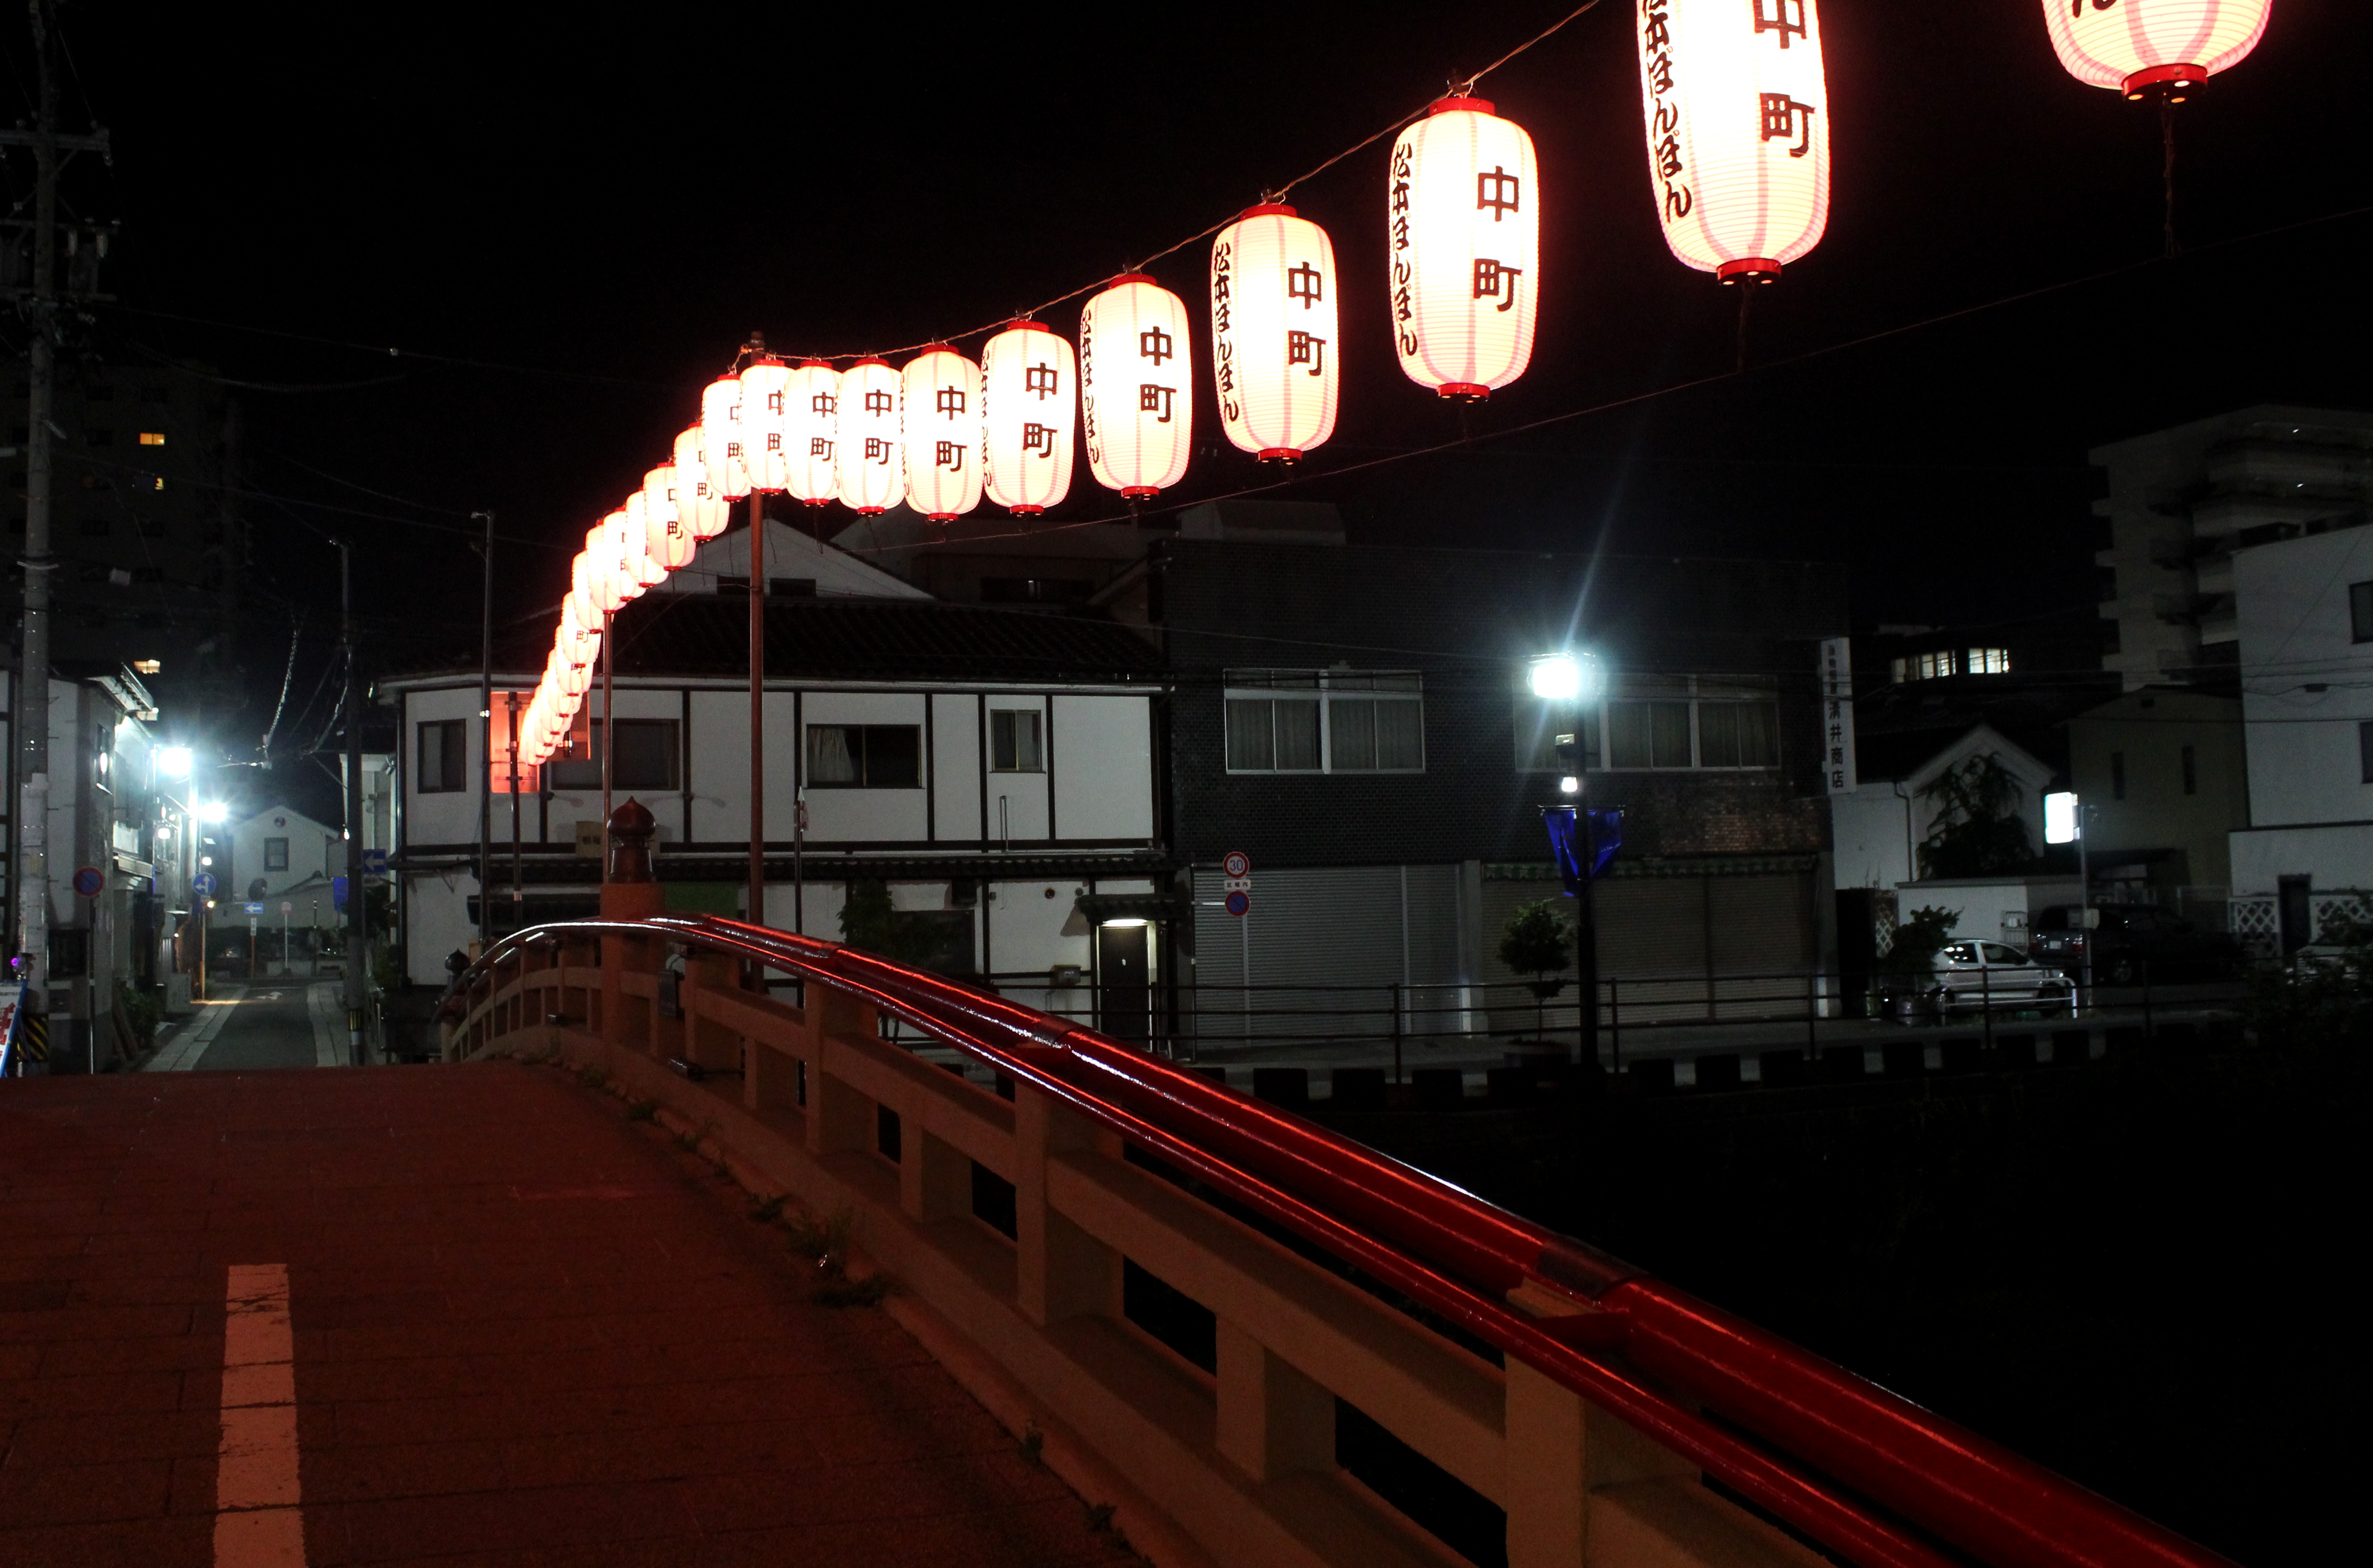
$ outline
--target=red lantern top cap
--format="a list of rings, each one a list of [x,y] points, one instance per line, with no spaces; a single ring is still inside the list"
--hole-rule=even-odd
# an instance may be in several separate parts
[[[1120,275],[1113,278],[1107,286],[1108,288],[1135,284],[1153,285],[1156,280],[1150,275],[1142,273],[1132,272]]]
[[[1016,331],[1031,331],[1049,332],[1053,330],[1046,324],[1025,317],[1012,319],[1008,324],[1008,330]]]
[[[918,351],[918,356],[935,353],[953,353],[956,352],[953,345],[946,342],[935,342],[923,345]]]
[[[852,362],[851,369],[867,366],[878,365],[886,367],[886,361],[877,355],[869,355],[858,358]]]
[[[1291,205],[1280,203],[1263,203],[1245,209],[1240,215],[1240,219],[1267,216],[1299,216],[1296,209]]]
[[[1492,101],[1471,96],[1445,98],[1436,100],[1429,106],[1428,114],[1434,115],[1463,111],[1491,114],[1496,111]]]
[[[831,369],[829,361],[810,357],[801,360],[799,369]]]

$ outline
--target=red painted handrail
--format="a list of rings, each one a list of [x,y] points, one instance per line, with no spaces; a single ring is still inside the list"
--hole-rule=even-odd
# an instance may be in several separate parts
[[[499,942],[456,987],[463,991],[513,944],[569,932],[665,938],[781,968],[866,1000],[1017,1080],[1028,1082],[1576,1392],[1689,1459],[1735,1492],[1864,1568],[1951,1568],[1946,1547],[1997,1568],[2232,1568],[2227,1560],[1860,1377],[1593,1249],[1296,1117],[1051,1015],[844,946],[715,917],[659,917],[640,921],[574,921],[536,928]],[[1537,1319],[1507,1305],[1506,1293],[1529,1278],[1589,1299],[1600,1313]]]

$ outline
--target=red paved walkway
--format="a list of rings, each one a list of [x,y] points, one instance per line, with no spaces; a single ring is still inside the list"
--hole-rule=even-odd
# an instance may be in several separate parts
[[[1089,1527],[1081,1500],[1040,1468],[882,1312],[809,1305],[802,1261],[746,1214],[740,1196],[600,1096],[545,1069],[495,1067],[156,1075],[0,1082],[0,1564],[204,1568],[213,1563],[228,1266],[286,1264],[293,1325],[305,1550],[311,1566],[431,1562],[444,1567],[1121,1563],[1128,1554]]]

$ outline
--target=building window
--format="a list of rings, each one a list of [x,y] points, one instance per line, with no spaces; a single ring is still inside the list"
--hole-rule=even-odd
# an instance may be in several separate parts
[[[617,719],[610,722],[616,755],[609,781],[614,790],[672,790],[679,788],[680,726],[677,720]],[[552,787],[556,790],[599,790],[602,784],[602,753],[604,725],[591,720],[581,736],[574,737],[583,755],[571,760],[555,760],[550,763]]]
[[[2194,746],[2187,744],[2180,747],[2180,762],[2183,793],[2188,796],[2195,796],[2198,792],[2198,773],[2196,751]]]
[[[808,784],[821,788],[920,788],[921,727],[914,725],[810,725],[807,730]]]
[[[2006,674],[2012,672],[2008,649],[1994,648],[1979,648],[1969,649],[1966,673],[1971,674]]]
[[[997,772],[1043,772],[1042,715],[1035,709],[997,709],[990,712],[991,770]]]
[[[2356,643],[2373,642],[2373,580],[2350,584],[2349,594],[2353,641]]]
[[[2363,721],[2359,725],[2360,756],[2360,771],[2362,782],[2373,784],[2373,721]]]
[[[1226,767],[1233,773],[1421,772],[1424,768],[1422,682],[1416,673],[1238,669],[1225,672]]]
[[[1779,766],[1778,704],[1770,697],[1709,686],[1695,677],[1633,677],[1626,681],[1621,694],[1605,705],[1607,767],[1619,770],[1764,769]]]
[[[424,721],[417,726],[417,791],[422,793],[462,791],[466,784],[466,741],[465,720],[458,720]]]
[[[286,837],[267,837],[263,841],[263,869],[268,872],[286,872],[289,867],[289,840]]]
[[[2112,798],[2122,802],[2127,796],[2127,783],[2125,755],[2122,752],[2112,752],[2110,755]]]

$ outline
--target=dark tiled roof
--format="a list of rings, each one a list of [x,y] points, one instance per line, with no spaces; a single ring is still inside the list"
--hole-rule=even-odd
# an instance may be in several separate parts
[[[766,672],[770,678],[830,677],[860,680],[1157,681],[1161,675],[1160,658],[1145,640],[1114,622],[1083,616],[927,601],[843,601],[829,599],[776,599],[766,606]],[[628,606],[614,619],[613,637],[619,675],[728,677],[747,672],[748,611],[744,598],[712,594],[650,594]],[[540,667],[547,650],[548,626],[531,644],[525,637],[508,650],[510,668]],[[447,661],[445,669],[475,668],[474,658],[464,666]],[[506,667],[506,650],[497,650],[497,667]]]

